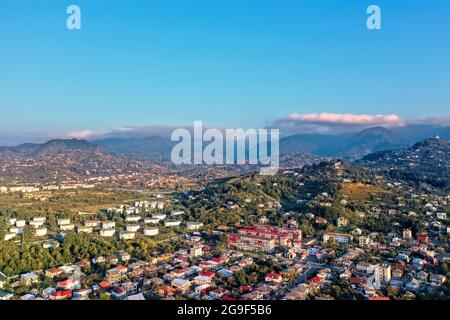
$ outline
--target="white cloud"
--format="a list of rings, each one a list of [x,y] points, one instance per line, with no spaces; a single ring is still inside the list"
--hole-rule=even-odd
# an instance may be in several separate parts
[[[269,127],[276,127],[286,134],[295,133],[338,133],[356,131],[366,128],[378,126],[389,127],[397,127],[406,125],[406,121],[399,116],[394,114],[386,115],[350,114],[352,113],[315,113],[305,114],[293,113],[286,117],[275,120]]]

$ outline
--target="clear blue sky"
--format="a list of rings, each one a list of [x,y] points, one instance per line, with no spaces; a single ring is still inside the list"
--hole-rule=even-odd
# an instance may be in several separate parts
[[[293,113],[332,112],[339,113],[398,114],[404,117],[448,116],[450,93],[450,2],[446,0],[340,0],[69,0],[1,0],[0,5],[0,132],[62,131],[87,129],[100,130],[119,127],[161,124],[190,124],[195,120],[202,120],[210,126],[247,126],[259,127],[273,119]],[[366,27],[366,8],[370,3],[381,6],[383,31],[369,31]],[[66,30],[66,7],[71,4],[80,5],[82,12],[82,31]]]

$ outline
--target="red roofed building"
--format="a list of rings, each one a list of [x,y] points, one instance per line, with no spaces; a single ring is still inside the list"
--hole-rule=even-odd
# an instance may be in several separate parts
[[[72,297],[72,290],[63,290],[65,291],[58,290],[60,291],[56,291],[50,295],[50,299],[53,300],[63,300],[68,299]]]
[[[242,250],[249,251],[254,251],[271,252],[276,246],[275,239],[268,239],[264,237],[258,236],[254,236],[250,234],[228,234],[228,242],[230,247],[235,248]]]
[[[369,297],[368,300],[375,301],[387,301],[391,299],[388,297]]]
[[[115,268],[123,273],[126,273],[127,269],[128,268],[122,265],[120,265]]]
[[[349,282],[350,284],[359,285],[362,283],[362,279],[356,276],[352,276],[351,278],[350,276]]]
[[[421,234],[417,236],[417,241],[419,241],[421,243],[427,243],[429,240],[428,234],[426,233],[421,233]]]
[[[62,271],[60,269],[53,267],[53,268],[46,270],[45,275],[51,278],[53,278],[62,274]]]
[[[315,221],[317,225],[318,224],[326,224],[328,222],[327,219],[321,217],[317,217]]]
[[[204,271],[200,272],[200,275],[206,277],[213,277],[215,274],[215,272],[209,271]]]
[[[70,279],[62,281],[61,281],[57,283],[57,288],[61,288],[67,290],[72,290],[76,289],[80,287],[80,284],[78,280],[74,279]]]
[[[272,273],[269,273],[265,275],[265,281],[269,282],[273,281],[274,282],[278,282],[278,283],[282,281],[282,275],[277,273],[276,274]]]
[[[111,256],[107,257],[107,261],[112,264],[117,264],[119,261],[119,259],[117,255],[109,255]]]
[[[322,282],[322,279],[318,276],[316,276],[308,280],[308,282],[313,283],[318,283]]]
[[[239,291],[245,292],[249,292],[253,290],[253,288],[251,286],[247,285],[242,285],[239,287]]]
[[[199,263],[199,265],[200,267],[205,269],[210,268],[214,267],[213,266],[212,264],[206,261],[203,261]]]

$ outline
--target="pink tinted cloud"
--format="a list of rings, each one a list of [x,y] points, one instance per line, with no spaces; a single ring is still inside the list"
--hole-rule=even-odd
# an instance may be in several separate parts
[[[393,114],[389,115],[377,115],[355,114],[345,113],[347,114],[329,113],[323,113],[301,114],[295,113],[288,116],[287,120],[294,122],[301,123],[328,124],[350,126],[383,126],[390,127],[403,126],[405,125],[405,121],[397,115]]]
[[[99,132],[91,130],[82,130],[80,131],[74,131],[66,133],[66,136],[70,138],[81,139],[85,139],[90,138],[94,136],[102,134],[104,132]]]

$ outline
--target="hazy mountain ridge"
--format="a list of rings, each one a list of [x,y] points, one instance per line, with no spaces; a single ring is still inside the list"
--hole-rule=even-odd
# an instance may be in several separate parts
[[[139,172],[149,174],[158,174],[168,172],[167,168],[164,168],[148,161],[144,161],[129,159],[119,155],[109,153],[99,146],[85,140],[69,139],[55,139],[42,144],[26,144],[15,147],[4,147],[0,148],[0,163],[2,170],[0,173],[0,181],[11,182],[11,181],[22,182],[57,182],[90,178],[97,177],[108,177],[116,175],[130,174]]]
[[[280,142],[280,153],[288,153],[297,151],[300,149],[321,156],[325,156],[339,158],[349,161],[353,161],[361,158],[368,154],[384,150],[394,149],[408,147],[419,141],[438,135],[444,138],[450,139],[450,127],[426,125],[412,125],[408,126],[396,128],[375,127],[363,130],[355,134],[326,135],[322,134],[301,134],[283,138]]]
[[[171,149],[174,144],[170,139],[157,136],[151,136],[146,138],[110,138],[93,141],[70,139],[61,139],[51,140],[41,144],[23,144],[13,147],[0,147],[0,163],[3,171],[1,175],[9,180],[19,177],[22,181],[29,177],[44,179],[55,177],[73,178],[79,176],[83,177],[141,172],[162,173],[173,172],[194,177],[203,176],[214,177],[221,167],[220,176],[233,176],[259,169],[254,166],[243,165],[239,166],[218,166],[210,170],[209,166],[187,166],[175,167],[170,160]],[[417,177],[410,169],[405,177],[406,164],[398,162],[394,163],[396,167],[394,171],[387,170],[388,162],[384,156],[411,146],[423,139],[437,134],[450,139],[450,128],[437,126],[408,126],[400,128],[389,128],[377,127],[363,130],[355,134],[330,135],[316,134],[301,134],[282,138],[280,142],[280,168],[296,168],[332,159],[341,159],[348,162],[361,159],[357,164],[375,169],[384,173],[395,174],[400,178],[422,180],[433,184],[438,186],[440,182],[433,181],[436,172],[441,172],[447,165],[439,162],[432,165],[429,159],[420,164],[427,167],[428,175]],[[420,154],[419,157],[426,159],[426,154]],[[446,177],[446,170],[442,175]]]
[[[362,166],[368,167],[377,171],[382,175],[395,179],[406,180],[419,184],[427,184],[445,190],[450,190],[450,141],[440,137],[435,137],[416,143],[412,147],[392,150],[387,150],[367,155],[356,163]]]
[[[97,144],[109,152],[119,154],[128,157],[148,160],[160,163],[166,162],[170,160],[170,155],[172,147],[174,144],[170,139],[157,136],[151,136],[144,138],[109,138],[91,141]]]

